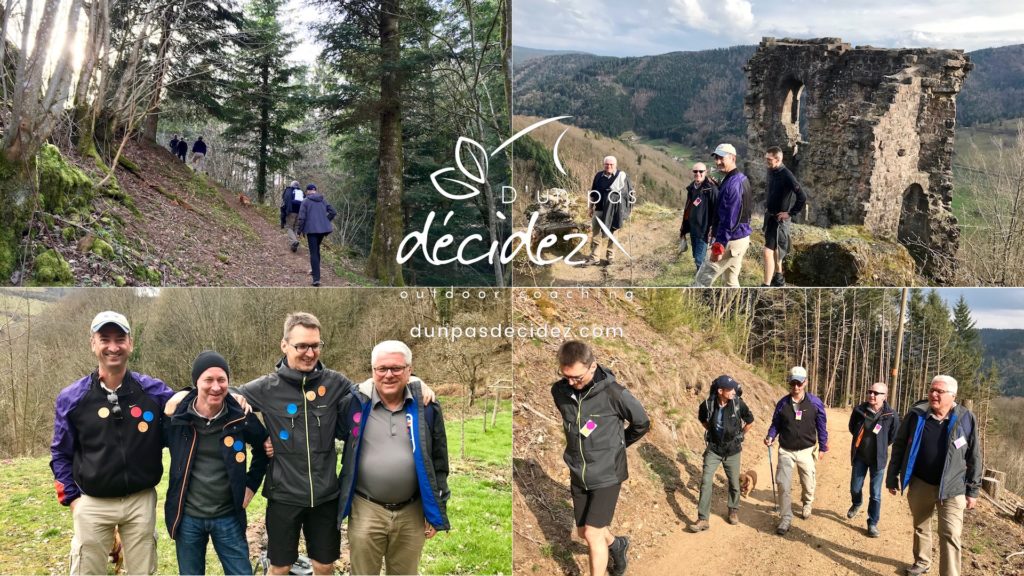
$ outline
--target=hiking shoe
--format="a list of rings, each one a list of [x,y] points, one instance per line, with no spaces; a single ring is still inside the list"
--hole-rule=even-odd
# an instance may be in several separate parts
[[[774,287],[785,287],[785,281],[783,275],[780,273],[775,273],[772,278],[770,285]]]
[[[693,533],[698,533],[709,529],[709,522],[705,519],[698,519],[697,522],[689,526],[688,530]]]
[[[297,250],[299,246],[300,245],[298,241],[294,241],[296,242],[292,242],[290,248],[293,253],[297,252]]]
[[[849,509],[846,515],[848,519],[850,519],[854,518],[857,514],[861,506],[862,505],[852,505]]]
[[[737,508],[730,508],[729,511],[727,520],[729,524],[735,525],[739,524],[738,513]]]
[[[905,574],[908,576],[919,576],[927,573],[930,568],[927,567],[915,564],[905,569]]]
[[[811,516],[812,510],[812,506],[809,504],[805,504],[802,508],[800,516],[803,519],[807,519]]]
[[[583,265],[587,266],[591,265],[595,265],[599,262],[598,261],[593,255],[590,255],[584,260]]]
[[[873,524],[869,524],[867,529],[867,533],[869,537],[876,538],[880,537],[880,532],[877,527],[877,526]]]
[[[611,265],[613,261],[605,259],[598,262],[598,266],[606,267]]]
[[[609,548],[609,564],[611,564],[608,571],[610,576],[624,576],[628,563],[627,551],[629,546],[629,537],[617,536]]]
[[[791,526],[791,519],[783,519],[776,529],[776,533],[779,535],[785,535],[789,530]]]
[[[317,287],[319,287],[321,284],[322,283],[318,280],[316,280],[312,282],[312,286]]]

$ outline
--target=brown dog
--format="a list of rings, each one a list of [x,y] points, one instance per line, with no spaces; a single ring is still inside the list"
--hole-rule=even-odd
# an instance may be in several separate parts
[[[252,204],[251,200],[243,193],[238,194],[238,199],[241,206],[248,206]]]
[[[741,495],[744,497],[748,497],[755,487],[757,480],[757,473],[751,469],[742,473],[740,477],[741,491]]]

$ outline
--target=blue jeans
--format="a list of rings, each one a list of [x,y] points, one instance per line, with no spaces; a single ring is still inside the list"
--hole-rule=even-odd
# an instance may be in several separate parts
[[[175,542],[179,573],[185,575],[205,575],[207,541],[212,538],[214,547],[220,560],[225,574],[241,574],[252,575],[252,566],[249,556],[249,550],[244,528],[240,524],[236,515],[232,514],[215,518],[198,518],[183,514]]]
[[[870,498],[868,508],[868,525],[877,525],[880,517],[881,497],[884,469],[875,470],[871,468],[859,458],[854,458],[851,482],[851,490],[852,504],[859,507],[863,501],[862,491],[864,483],[870,468]]]
[[[319,282],[321,278],[321,260],[320,249],[322,241],[326,234],[315,233],[317,234],[306,234],[309,249],[312,274],[312,278],[314,282]]]
[[[708,243],[705,238],[691,233],[690,236],[693,259],[697,269],[701,267],[704,262],[707,253]]]

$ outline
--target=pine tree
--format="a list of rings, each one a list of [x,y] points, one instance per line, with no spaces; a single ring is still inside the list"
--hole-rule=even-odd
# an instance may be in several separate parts
[[[268,176],[284,168],[298,157],[297,145],[307,139],[308,135],[294,131],[292,127],[305,113],[309,103],[303,94],[303,87],[292,82],[294,78],[301,76],[302,68],[288,63],[286,59],[293,41],[282,29],[277,17],[284,0],[253,0],[248,6],[233,64],[227,71],[228,79],[222,114],[229,126],[222,135],[229,143],[229,150],[252,162],[256,170],[255,189],[257,199],[261,204],[266,198]]]
[[[950,344],[951,368],[949,373],[959,381],[959,397],[966,398],[978,396],[981,391],[979,372],[982,362],[983,353],[980,335],[975,322],[971,317],[971,311],[962,294],[954,306],[952,324],[953,332]]]

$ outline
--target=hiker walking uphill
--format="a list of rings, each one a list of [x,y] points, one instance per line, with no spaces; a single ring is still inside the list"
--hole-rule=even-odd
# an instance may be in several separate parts
[[[700,404],[697,417],[705,429],[706,449],[703,456],[703,470],[698,508],[698,521],[690,527],[690,532],[699,532],[708,529],[714,476],[719,466],[723,466],[727,475],[729,493],[727,522],[734,525],[739,523],[738,512],[740,493],[741,453],[744,436],[752,425],[754,418],[748,407],[739,395],[739,383],[727,375],[721,375],[712,384],[710,397]]]
[[[307,195],[301,204],[296,224],[298,231],[306,236],[310,254],[312,286],[320,286],[320,249],[323,239],[333,231],[332,221],[336,215],[335,209],[327,202],[314,184],[308,184],[307,189]]]
[[[199,136],[192,146],[192,157],[191,161],[193,169],[197,172],[203,172],[205,165],[205,159],[207,152],[207,147],[202,136]]]
[[[552,384],[551,391],[556,406],[562,418],[566,442],[563,458],[570,470],[570,489],[578,535],[588,544],[590,576],[617,575],[624,575],[628,562],[627,551],[629,544],[628,537],[614,537],[609,529],[622,483],[627,479],[626,448],[639,440],[649,431],[650,421],[642,405],[629,391],[616,382],[614,374],[598,364],[589,345],[580,341],[566,341],[560,348],[557,355],[561,379]]]
[[[939,576],[960,576],[962,561],[962,534],[964,510],[975,508],[981,485],[982,465],[976,419],[971,411],[955,402],[958,389],[957,380],[947,375],[937,375],[932,380],[926,400],[917,403],[907,413],[895,439],[886,478],[886,485],[891,495],[909,488],[907,498],[914,524],[913,552],[914,563],[905,570],[906,575],[915,576],[927,573],[932,565],[932,519],[938,509],[940,563]]]
[[[175,133],[169,143],[169,147],[170,151],[173,155],[177,155],[177,152],[179,140],[179,135]]]
[[[296,252],[300,244],[297,231],[297,220],[301,205],[305,195],[297,180],[294,180],[283,190],[281,199],[280,210],[281,228],[286,229],[289,241],[289,245],[292,252]]]
[[[776,530],[777,534],[784,535],[789,531],[793,520],[791,489],[793,467],[798,468],[802,487],[802,509],[799,517],[805,519],[810,518],[816,484],[816,459],[828,451],[828,436],[826,410],[821,399],[807,391],[807,370],[797,365],[791,369],[788,376],[791,393],[777,402],[773,415],[772,422],[764,442],[771,447],[777,435],[779,439],[778,466],[776,473],[776,482],[781,492],[781,521]]]
[[[185,137],[183,137],[177,142],[177,146],[175,152],[176,156],[183,162],[186,162],[187,152],[188,154],[188,143]]]
[[[868,508],[867,526],[868,536],[879,537],[878,523],[880,518],[882,485],[888,456],[888,448],[894,441],[900,422],[899,416],[886,401],[888,386],[883,383],[873,383],[867,393],[865,401],[853,409],[849,422],[849,430],[852,435],[851,450],[852,469],[851,476],[851,505],[846,518],[854,518],[862,505],[864,481],[870,470],[870,498]]]

